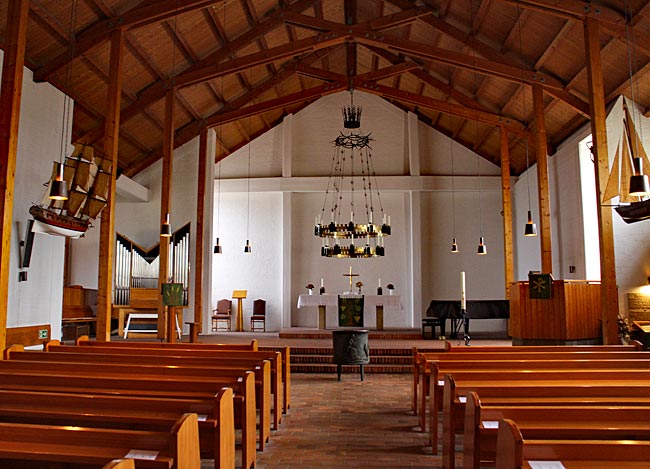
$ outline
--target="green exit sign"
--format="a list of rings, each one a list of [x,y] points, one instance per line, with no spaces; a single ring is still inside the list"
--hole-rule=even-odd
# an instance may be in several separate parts
[[[41,339],[48,339],[48,330],[46,329],[39,329],[38,332],[38,338]]]

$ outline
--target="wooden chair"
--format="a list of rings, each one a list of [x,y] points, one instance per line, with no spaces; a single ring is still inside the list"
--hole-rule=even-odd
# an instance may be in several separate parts
[[[222,299],[217,302],[217,308],[213,310],[212,323],[212,331],[219,331],[219,324],[224,323],[227,325],[225,330],[230,331],[231,329],[232,307],[232,301],[229,299]]]
[[[250,330],[253,331],[259,330],[265,331],[266,307],[266,301],[262,299],[256,299],[253,304],[253,313],[250,319]],[[259,326],[256,330],[256,324],[260,325],[261,322],[262,327],[260,330]]]

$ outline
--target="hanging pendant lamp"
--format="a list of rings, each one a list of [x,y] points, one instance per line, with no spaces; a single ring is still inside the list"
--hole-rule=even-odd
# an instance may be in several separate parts
[[[172,235],[172,231],[170,223],[170,216],[167,212],[165,220],[161,226],[160,236],[163,237],[171,237]]]
[[[63,201],[68,199],[68,191],[67,182],[65,181],[63,173],[64,169],[64,164],[60,162],[55,162],[56,174],[55,178],[50,181],[49,193],[48,197],[52,200],[59,200]]]
[[[533,222],[532,217],[532,213],[529,209],[528,214],[528,218],[525,227],[524,236],[531,237],[537,236],[537,231],[536,224]]]
[[[484,241],[484,237],[482,236],[481,235],[477,251],[477,255],[486,255],[487,253],[487,249],[486,245]]]

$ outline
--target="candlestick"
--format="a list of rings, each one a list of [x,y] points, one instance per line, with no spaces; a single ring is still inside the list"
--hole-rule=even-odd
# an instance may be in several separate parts
[[[461,310],[466,310],[466,294],[465,277],[465,273],[463,270],[460,277],[461,281]]]

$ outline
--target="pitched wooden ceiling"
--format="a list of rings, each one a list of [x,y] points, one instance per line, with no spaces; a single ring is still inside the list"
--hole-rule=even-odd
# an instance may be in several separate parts
[[[650,0],[559,1],[555,0],[184,0],[31,0],[25,61],[37,81],[48,81],[75,98],[73,139],[101,147],[106,100],[111,30],[124,28],[125,39],[119,166],[126,175],[134,175],[161,157],[165,91],[172,85],[177,89],[175,146],[180,146],[198,135],[206,126],[218,128],[217,161],[318,98],[351,87],[381,96],[399,107],[416,113],[420,119],[498,165],[500,160],[499,125],[509,129],[512,173],[520,174],[527,166],[525,135],[534,126],[531,84],[542,84],[549,152],[588,120],[589,108],[583,25],[586,16],[599,20],[606,101],[631,92],[647,116],[650,100]],[[0,12],[0,40],[5,37],[7,8]],[[530,144],[528,162],[537,160]]]

